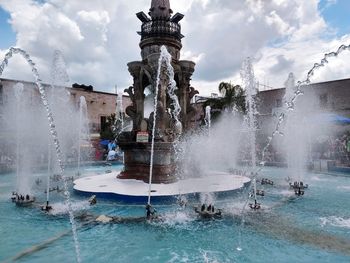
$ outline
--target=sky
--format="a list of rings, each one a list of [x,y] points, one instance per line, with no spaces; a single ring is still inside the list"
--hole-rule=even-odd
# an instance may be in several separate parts
[[[240,85],[241,81],[240,75],[242,62],[250,56],[260,89],[282,88],[291,71],[298,80],[304,80],[308,71],[314,64],[320,61],[325,53],[335,51],[341,44],[350,45],[350,0],[170,0],[172,11],[183,13],[186,17],[181,21],[182,33],[185,37],[182,41],[181,59],[192,60],[197,64],[192,79],[192,85],[204,96],[217,92],[219,83],[225,81]],[[70,80],[69,84],[75,83],[93,85],[95,90],[113,92],[116,84],[120,91],[133,84],[127,68],[127,62],[141,60],[139,46],[140,36],[135,32],[140,31],[141,23],[134,15],[140,11],[148,12],[152,0],[0,0],[0,60],[2,60],[10,47],[15,46],[26,50],[36,64],[43,81],[49,83],[55,50],[60,50],[64,57],[67,72]],[[313,82],[350,78],[350,51],[345,51],[340,57],[330,60],[327,66],[316,72]],[[14,56],[1,77],[32,81],[31,71],[22,57]]]

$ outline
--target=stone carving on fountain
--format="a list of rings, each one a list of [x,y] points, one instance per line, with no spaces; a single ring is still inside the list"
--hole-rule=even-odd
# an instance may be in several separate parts
[[[198,90],[197,89],[196,91],[194,87],[190,87],[189,90],[190,90],[189,93],[189,99],[187,107],[187,117],[189,120],[193,118],[196,114],[196,108],[192,106],[190,102],[191,102],[192,98],[197,94],[199,94]]]
[[[191,61],[180,60],[180,51],[182,47],[181,40],[183,36],[181,32],[180,20],[184,17],[182,14],[177,13],[173,16],[169,0],[152,0],[149,17],[144,12],[140,12],[135,15],[142,21],[141,32],[138,32],[141,37],[140,45],[142,60],[128,63],[128,69],[133,79],[133,85],[124,91],[129,94],[132,104],[126,110],[126,114],[132,118],[133,122],[133,128],[131,132],[124,132],[119,135],[118,140],[119,145],[124,152],[125,166],[124,170],[118,177],[124,179],[133,179],[142,180],[147,183],[149,179],[150,161],[151,139],[153,120],[153,111],[149,116],[145,116],[145,89],[150,86],[154,94],[156,83],[156,79],[161,46],[165,45],[172,58],[172,65],[174,69],[175,79],[177,86],[176,94],[178,97],[181,109],[180,116],[183,133],[189,127],[188,122],[194,110],[190,104],[191,98],[199,92],[190,86],[191,77],[194,71],[195,63]],[[176,128],[173,120],[169,111],[171,102],[167,92],[169,81],[168,77],[165,72],[161,72],[160,82],[158,87],[156,131],[154,153],[153,179],[151,183],[171,183],[177,180],[175,171],[176,167],[174,155],[174,141],[178,132]],[[149,139],[145,141],[145,136],[141,141],[138,135],[149,135]],[[162,67],[162,71],[166,69]]]
[[[149,14],[152,18],[157,19],[170,19],[171,15],[173,12],[170,8],[170,4],[169,0],[152,0]]]

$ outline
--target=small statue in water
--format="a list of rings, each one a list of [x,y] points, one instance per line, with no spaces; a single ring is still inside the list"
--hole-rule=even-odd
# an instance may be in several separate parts
[[[15,193],[13,190],[12,195],[11,199],[13,203],[14,202],[18,199],[18,195],[16,191]]]
[[[308,184],[304,184],[302,181],[298,182],[299,181],[294,181],[293,185],[290,181],[290,184],[289,182],[290,188],[294,190],[295,195],[299,196],[304,195],[305,191],[305,189],[309,188],[308,187]]]
[[[146,217],[149,221],[150,220],[156,217],[156,210],[149,204],[147,204],[146,207]]]
[[[18,206],[26,206],[30,205],[35,202],[35,197],[28,194],[24,195],[16,193],[18,192],[13,192],[12,194],[13,196],[11,198],[12,202],[13,202]]]
[[[256,200],[255,198],[254,203],[255,204],[249,203],[249,207],[254,210],[259,210],[261,208],[261,204],[256,202],[258,201]]]
[[[298,189],[295,189],[295,195],[301,196],[299,195],[304,195],[304,192],[306,192],[299,187]]]
[[[265,185],[266,184],[270,185],[274,185],[274,182],[273,181],[266,178],[262,178],[264,179],[261,179],[261,185]]]
[[[39,185],[37,186],[41,185],[42,181],[40,178],[37,178],[35,181],[36,185]]]
[[[265,196],[265,191],[260,189],[257,189],[256,191],[256,195],[259,196]],[[249,197],[254,197],[254,192],[253,189],[249,195]]]
[[[177,201],[177,202],[181,208],[182,208],[186,207],[187,203],[187,201],[185,197],[180,196]]]
[[[47,212],[47,213],[51,211],[53,209],[52,206],[50,206],[48,201],[47,200],[46,205],[42,206],[41,209],[43,211]]]
[[[92,195],[89,199],[89,203],[91,206],[96,204],[97,202],[97,200],[96,195]]]
[[[199,214],[202,218],[221,218],[222,214],[222,210],[221,209],[217,209],[213,206],[215,205],[209,204],[207,207],[207,205],[203,203],[200,207],[200,210],[199,207],[194,207],[195,212]]]

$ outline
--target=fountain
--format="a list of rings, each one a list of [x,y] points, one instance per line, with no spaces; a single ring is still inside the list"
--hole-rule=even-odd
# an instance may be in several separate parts
[[[238,183],[229,186],[222,182],[218,188],[212,183],[219,174],[213,175],[211,179],[200,179],[200,175],[195,175],[202,186],[197,189],[187,186],[185,191],[181,185],[193,183],[179,181],[180,176],[192,181],[193,171],[189,171],[187,175],[180,174],[178,164],[178,144],[190,129],[190,120],[197,112],[190,104],[192,97],[198,92],[190,86],[190,80],[194,71],[195,63],[180,59],[181,41],[183,37],[179,22],[183,18],[182,14],[177,13],[173,16],[170,8],[169,1],[152,1],[149,18],[144,12],[138,12],[137,17],[142,21],[140,43],[142,60],[128,63],[129,72],[133,77],[134,84],[124,91],[128,94],[133,104],[126,108],[126,114],[132,118],[133,124],[132,130],[120,133],[117,139],[119,146],[124,153],[124,170],[119,174],[112,173],[109,179],[102,184],[99,177],[83,178],[75,181],[74,189],[82,193],[102,195],[113,193],[115,198],[138,200],[145,200],[146,196],[149,204],[150,195],[157,197],[173,198],[181,193],[188,193],[234,191],[239,189],[249,182],[248,178],[224,174]],[[150,90],[154,100],[153,109],[149,116],[145,116],[145,89]],[[211,185],[208,190],[206,184]]]
[[[206,106],[205,113],[205,122],[208,132],[208,134],[210,134],[211,122],[211,108],[210,106]]]
[[[257,203],[256,170],[257,157],[256,156],[256,134],[257,130],[256,123],[256,116],[258,113],[256,107],[256,102],[255,102],[258,90],[256,84],[253,67],[250,58],[247,58],[243,63],[241,74],[242,82],[246,92],[246,101],[247,115],[244,120],[245,124],[244,127],[247,127],[248,131],[248,140],[250,156],[250,166],[252,177],[253,192],[252,196],[254,199],[254,204],[249,202],[249,207],[257,211],[261,207],[259,203]]]
[[[178,22],[182,19],[183,15],[178,13],[171,18],[171,10],[169,6],[164,7],[153,0],[150,11],[151,19],[141,12],[136,15],[142,21],[140,45],[141,49],[142,61],[128,63],[129,71],[134,79],[134,84],[129,89],[125,90],[129,95],[134,105],[127,107],[126,112],[133,120],[133,128],[131,132],[124,132],[118,137],[118,142],[125,155],[125,168],[119,178],[142,180],[147,183],[149,179],[149,168],[151,147],[152,129],[155,129],[154,160],[153,166],[154,174],[152,183],[172,183],[176,181],[175,166],[173,159],[174,152],[173,145],[180,122],[184,133],[187,131],[189,117],[193,112],[190,103],[191,96],[189,92],[190,78],[194,70],[194,62],[180,60],[181,38],[181,28]],[[144,89],[151,84],[152,91],[156,98],[156,108],[150,116],[144,116]],[[167,46],[167,52],[161,50],[162,45]],[[178,97],[173,94],[176,85]],[[153,127],[154,118],[157,125]],[[167,56],[168,51],[172,56]],[[167,109],[171,109],[172,113]]]
[[[88,119],[87,114],[87,107],[86,100],[84,96],[80,96],[79,107],[79,112],[78,139],[78,143],[77,147],[78,151],[77,170],[77,175],[80,175],[81,155],[81,152],[82,144],[87,142],[89,140],[88,125],[86,120]]]
[[[294,93],[290,96],[290,100],[285,103],[287,110],[286,112],[281,112],[279,115],[278,120],[272,133],[267,139],[267,142],[265,146],[262,151],[262,158],[261,167],[263,167],[265,163],[265,156],[267,151],[276,135],[281,134],[281,128],[287,114],[295,109],[295,103],[299,97],[304,94],[301,88],[303,85],[308,86],[311,82],[311,78],[317,70],[323,67],[328,63],[330,58],[337,57],[346,50],[350,50],[350,45],[345,45],[343,44],[335,51],[324,54],[323,58],[321,59],[320,63],[314,63],[313,67],[308,71],[307,75],[305,80],[297,82]]]
[[[117,134],[118,137],[120,133],[124,131],[125,128],[124,119],[123,105],[123,101],[122,96],[123,98],[123,93],[121,92],[118,93],[118,89],[116,85],[115,88],[115,92],[117,95],[116,105],[117,105],[116,109],[116,113],[115,128],[114,133]]]
[[[47,179],[46,196],[46,204],[42,206],[42,210],[48,212],[51,210],[52,210],[52,206],[48,203],[50,203],[50,182],[52,174],[52,146],[50,142],[48,145],[48,162],[47,175]]]
[[[21,182],[20,177],[20,127],[20,116],[21,98],[23,90],[23,84],[17,84],[14,88],[15,93],[16,105],[16,122],[15,120],[16,126],[16,180],[16,192],[19,193],[23,193],[25,189],[21,189],[20,184],[22,184],[25,182]]]
[[[54,126],[47,100],[43,100],[49,115],[53,144],[48,146],[48,179],[55,168],[53,164],[59,162],[60,170],[54,177],[63,175],[65,191],[75,244],[77,262],[81,260],[77,241],[75,220],[84,231],[79,232],[85,247],[94,248],[82,250],[85,261],[107,261],[116,258],[121,261],[129,262],[136,258],[143,262],[165,261],[170,262],[184,261],[189,262],[209,261],[222,262],[256,262],[275,253],[276,261],[285,261],[288,254],[288,261],[313,261],[322,257],[325,261],[349,262],[350,246],[348,235],[350,212],[344,208],[348,198],[349,178],[342,175],[337,177],[303,172],[312,182],[314,190],[300,202],[289,190],[289,186],[284,179],[287,170],[264,167],[265,151],[275,136],[283,134],[287,138],[294,128],[293,114],[297,114],[296,98],[302,95],[299,82],[296,87],[290,77],[287,86],[292,88],[285,98],[286,109],[277,121],[276,128],[262,152],[262,162],[258,168],[256,152],[256,109],[254,100],[256,89],[252,65],[248,59],[245,63],[242,75],[247,93],[247,106],[248,112],[243,129],[239,130],[241,120],[233,118],[211,123],[210,109],[206,109],[209,134],[190,134],[189,122],[191,115],[195,113],[189,102],[195,91],[190,85],[190,78],[194,70],[194,63],[178,60],[181,47],[180,14],[172,15],[168,1],[152,1],[151,18],[141,12],[136,15],[142,22],[141,39],[142,61],[128,63],[129,70],[134,79],[133,86],[126,90],[134,104],[125,110],[133,120],[132,131],[125,131],[123,125],[118,140],[125,153],[125,170],[110,173],[84,177],[84,168],[77,164],[83,176],[74,182],[75,193],[95,194],[88,201],[90,205],[96,204],[98,208],[88,207],[77,213],[74,219],[71,198],[75,201],[82,199],[68,192],[67,183],[69,179],[63,166],[68,143],[60,140],[59,146],[57,132],[51,128],[57,128],[60,135],[65,132]],[[27,214],[23,218],[23,210],[7,206],[7,200],[0,194],[4,213],[0,216],[1,234],[7,237],[0,248],[0,261],[14,261],[27,257],[28,261],[48,258],[56,262],[67,260],[74,252],[69,250],[70,243],[61,239],[71,232],[60,218],[26,209]],[[220,168],[235,167],[234,162],[237,158],[241,141],[246,142],[249,155],[244,162],[252,176],[251,192],[254,202],[250,204],[253,211],[242,211],[249,201],[245,198],[247,191],[242,191],[244,197],[232,195],[242,190],[250,182],[249,178],[216,171]],[[148,218],[152,217],[151,197],[153,202],[162,201],[157,208],[162,217],[150,222],[144,217],[131,217],[145,212],[144,207],[125,202],[147,202]],[[145,114],[145,88],[150,90],[154,100],[153,112]],[[183,195],[190,205],[182,207],[180,214],[177,206],[167,204],[168,200],[175,201]],[[7,184],[13,175],[0,176],[0,192],[6,193],[10,190]],[[52,242],[58,242],[66,253],[53,253],[57,246]],[[268,174],[273,180],[265,178],[258,180],[256,172]],[[256,200],[264,195],[264,206],[256,213],[260,205]],[[57,161],[50,153],[52,145],[56,147]],[[114,245],[115,249],[105,250],[106,240]],[[264,191],[256,188],[259,181],[268,188]],[[300,196],[306,186],[299,183],[298,187]],[[116,202],[98,200],[101,197],[113,198]],[[50,190],[50,180],[47,181],[47,203]],[[197,220],[198,213],[204,218],[211,221]],[[239,242],[238,252],[231,247]],[[76,129],[73,136],[75,142],[78,136]],[[295,147],[295,155],[300,153],[299,147]],[[52,238],[47,232],[58,233]],[[85,104],[81,101],[80,114]],[[35,235],[39,236],[36,241],[31,241]],[[198,202],[210,205],[198,206]],[[63,130],[67,128],[70,124],[64,124]],[[306,160],[297,160],[297,165]],[[339,52],[350,48],[345,46]],[[12,226],[16,231],[8,231]],[[190,204],[196,207],[194,212]],[[224,210],[217,209],[218,204]]]
[[[300,195],[301,193],[304,194],[303,189],[305,188],[298,186],[300,181],[301,186],[303,185],[304,175],[306,170],[307,150],[308,146],[307,135],[310,130],[308,123],[306,121],[305,114],[306,108],[301,105],[297,105],[298,102],[295,102],[296,106],[295,110],[291,111],[288,115],[284,124],[283,130],[279,134],[283,134],[283,138],[286,151],[288,170],[289,173],[288,178],[293,182],[298,182],[297,184],[290,184],[296,194]],[[284,98],[283,98],[285,105],[291,100],[296,89],[294,76],[291,72],[285,84],[286,88],[286,92]],[[287,109],[285,106],[284,110],[287,115]]]
[[[67,179],[64,175],[65,168],[64,166],[62,153],[55,124],[52,112],[49,105],[46,94],[45,89],[41,81],[38,71],[35,66],[35,64],[30,57],[25,51],[18,48],[11,48],[9,52],[5,56],[4,60],[0,66],[0,77],[8,64],[9,60],[14,54],[18,54],[25,58],[27,62],[31,68],[35,79],[35,83],[39,90],[43,105],[47,113],[47,118],[49,123],[50,131],[55,147],[56,151],[57,160],[60,170],[60,172],[63,177],[64,188],[64,192],[69,210],[69,214],[70,222],[72,227],[73,237],[75,248],[77,262],[81,262],[79,244],[77,236],[76,226],[74,218],[73,211],[71,206],[70,195],[68,188],[68,184]]]

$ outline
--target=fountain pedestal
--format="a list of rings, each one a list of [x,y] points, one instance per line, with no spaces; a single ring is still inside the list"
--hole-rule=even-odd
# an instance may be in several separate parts
[[[150,166],[151,147],[151,143],[127,142],[120,142],[119,147],[124,151],[125,165],[124,170],[118,176],[119,179],[132,179],[141,180],[144,182],[149,183]],[[174,152],[173,143],[165,142],[156,142],[154,146],[153,172],[152,183],[158,184],[163,183],[172,183],[177,181],[175,174],[176,167],[174,161]]]
[[[133,79],[133,85],[123,91],[129,94],[132,104],[125,109],[125,113],[131,118],[133,123],[131,132],[125,131],[119,134],[117,140],[119,146],[124,153],[124,163],[125,167],[117,179],[134,179],[148,183],[152,173],[152,184],[169,184],[177,182],[174,146],[174,142],[179,135],[188,132],[191,122],[191,118],[197,114],[196,108],[191,106],[191,99],[199,92],[189,85],[195,66],[194,61],[180,60],[181,40],[184,36],[181,33],[181,26],[179,22],[183,19],[183,15],[178,13],[173,16],[169,1],[160,1],[154,0],[151,4],[148,17],[143,11],[136,14],[142,23],[140,34],[141,38],[140,44],[142,60],[128,63],[128,69]],[[150,138],[153,134],[155,142],[152,169],[150,174],[151,156],[151,147]],[[152,98],[153,112],[144,109],[150,98]],[[139,138],[140,133],[147,135]]]

